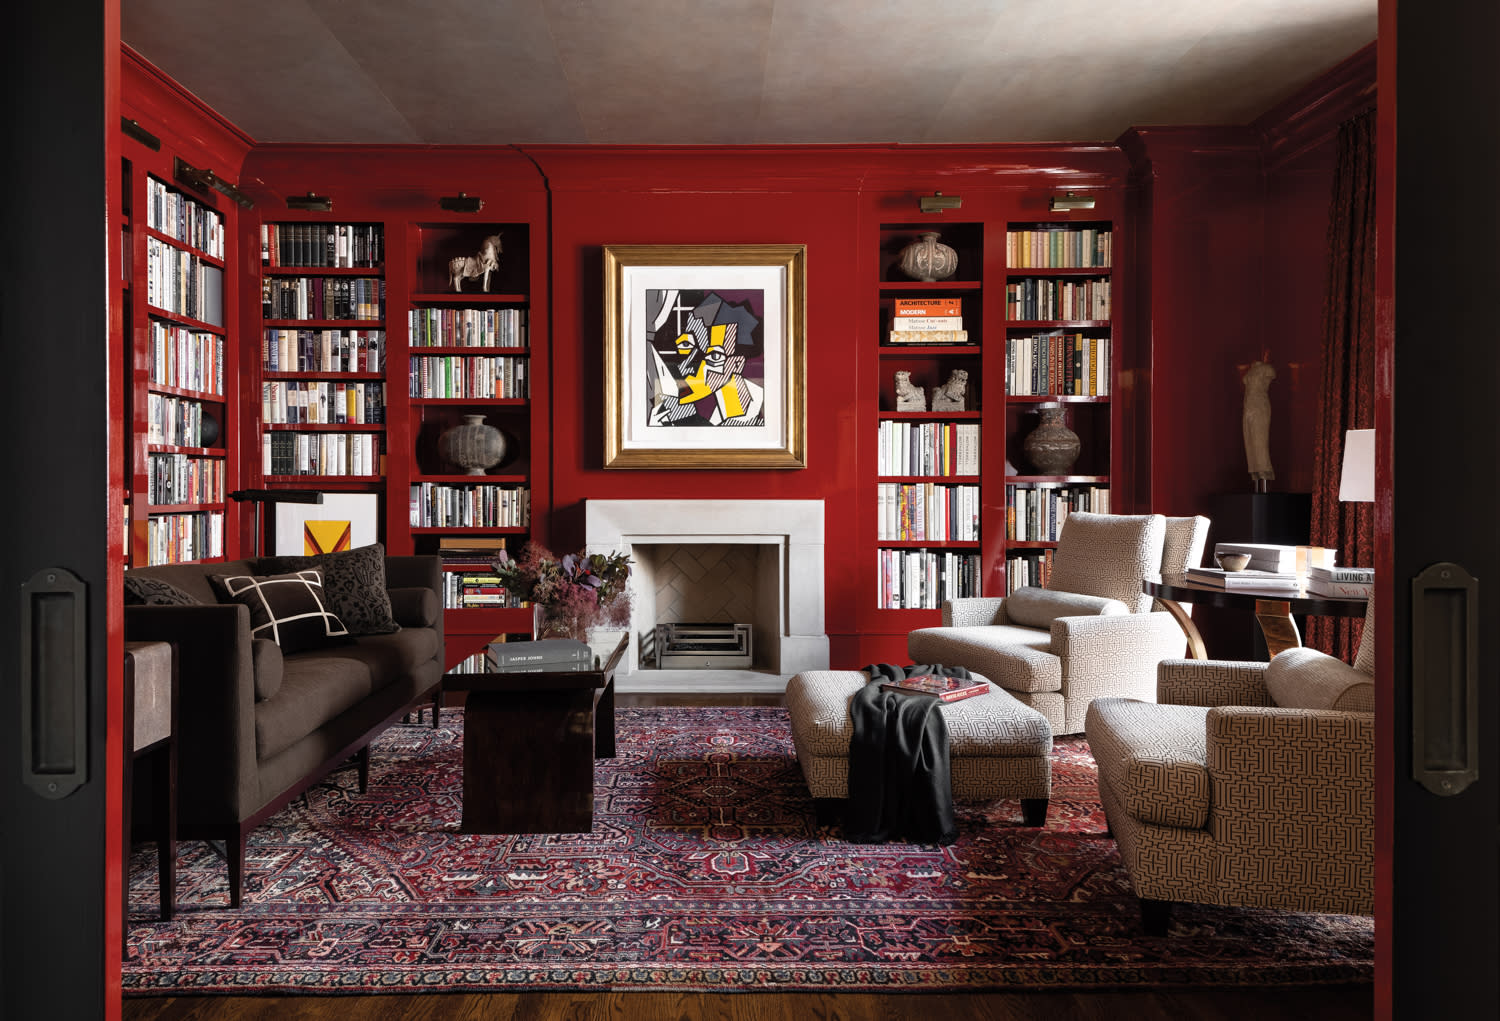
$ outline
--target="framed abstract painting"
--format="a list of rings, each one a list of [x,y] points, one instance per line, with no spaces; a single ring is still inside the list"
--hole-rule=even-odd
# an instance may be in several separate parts
[[[749,244],[744,245],[617,245],[604,247],[605,468],[648,469],[805,468],[805,245]]]
[[[377,541],[378,517],[377,494],[324,492],[322,504],[280,503],[275,504],[275,534],[274,553],[278,556],[314,555],[341,551],[373,544]]]

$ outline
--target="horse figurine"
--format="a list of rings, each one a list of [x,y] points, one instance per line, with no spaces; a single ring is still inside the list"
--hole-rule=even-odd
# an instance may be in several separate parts
[[[482,277],[482,290],[488,293],[488,283],[491,273],[498,271],[499,256],[502,250],[500,234],[486,237],[479,253],[474,256],[462,256],[451,259],[449,265],[450,278],[456,292],[462,292],[462,280]]]

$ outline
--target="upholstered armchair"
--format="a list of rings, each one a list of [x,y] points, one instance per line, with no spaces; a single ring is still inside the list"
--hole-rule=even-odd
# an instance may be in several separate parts
[[[1155,936],[1165,934],[1172,902],[1181,901],[1299,911],[1367,915],[1373,912],[1374,744],[1373,607],[1371,603],[1354,666],[1305,647],[1281,652],[1268,663],[1168,660],[1159,665],[1158,704],[1122,699],[1097,699],[1089,709],[1085,732],[1098,767],[1098,784],[1106,818],[1140,902],[1145,929]]]
[[[1024,587],[1005,597],[956,599],[943,603],[942,626],[915,630],[908,635],[908,654],[913,662],[962,666],[982,675],[1045,715],[1055,735],[1082,732],[1089,702],[1103,695],[1154,699],[1158,661],[1184,655],[1185,638],[1179,625],[1165,612],[1151,612],[1153,599],[1142,591],[1143,581],[1199,564],[1210,523],[1205,517],[1166,518],[1160,515],[1104,515],[1079,512],[1069,515],[1063,525],[1046,588]]]

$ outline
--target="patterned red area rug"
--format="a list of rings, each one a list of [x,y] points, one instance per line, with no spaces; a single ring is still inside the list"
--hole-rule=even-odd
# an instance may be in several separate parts
[[[1097,800],[1092,759],[1082,738],[1060,739],[1053,756],[1054,796],[1045,830],[1023,827],[1015,801],[959,810],[960,838],[954,846],[853,845],[816,823],[782,708],[671,708],[620,709],[617,759],[598,762],[596,823],[592,834],[544,836],[459,835],[462,712],[445,713],[446,727],[394,726],[373,747],[369,793],[359,796],[352,773],[338,775],[255,831],[249,841],[243,909],[228,910],[224,860],[212,847],[196,842],[181,845],[178,916],[171,924],[156,922],[154,850],[145,844],[131,860],[131,920],[123,981],[127,995],[631,989],[917,991],[1369,982],[1373,973],[1373,921],[1364,918],[1180,906],[1167,939],[1148,938]]]

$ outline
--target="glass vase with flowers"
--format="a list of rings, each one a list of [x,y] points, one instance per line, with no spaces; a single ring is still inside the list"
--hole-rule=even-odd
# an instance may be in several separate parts
[[[558,557],[536,542],[527,542],[518,558],[511,558],[505,550],[500,551],[493,565],[502,587],[517,598],[533,605],[533,639],[570,638],[586,642],[592,629],[599,626],[625,627],[630,618],[630,558],[624,553],[574,553]]]

